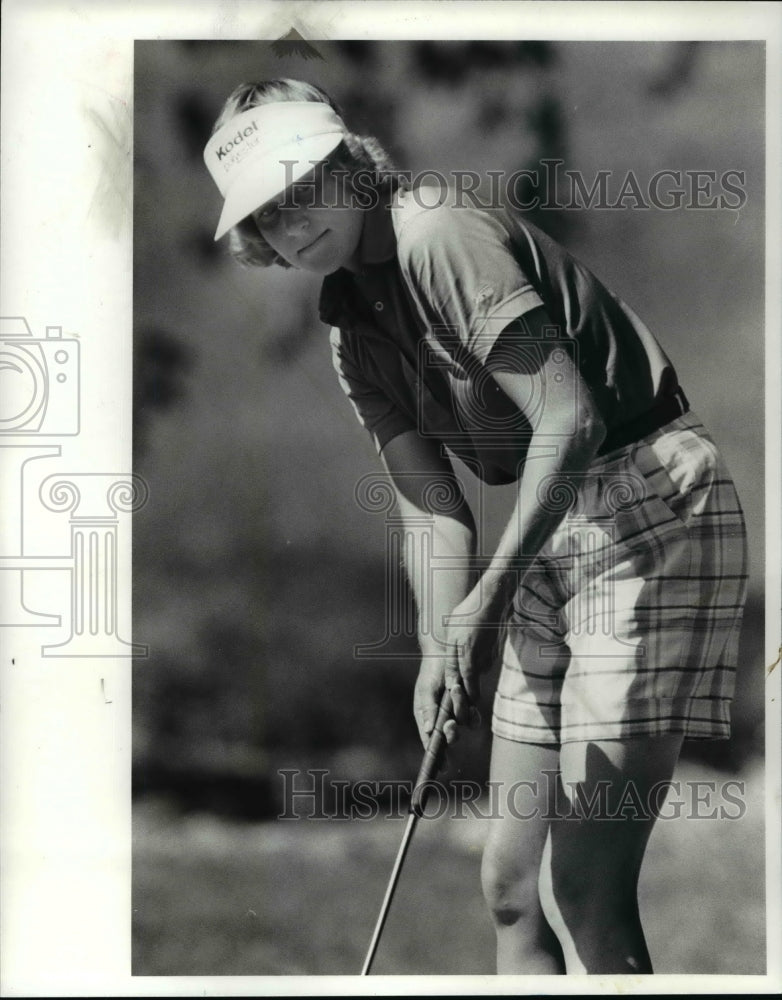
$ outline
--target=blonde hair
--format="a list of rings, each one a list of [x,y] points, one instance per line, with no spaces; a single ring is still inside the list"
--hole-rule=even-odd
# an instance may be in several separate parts
[[[361,136],[348,132],[338,146],[327,158],[324,165],[326,169],[344,172],[348,185],[358,172],[370,175],[373,186],[380,190],[394,191],[402,182],[388,154],[374,137]],[[328,94],[316,85],[292,79],[276,79],[267,81],[239,84],[227,98],[212,130],[212,134],[243,111],[265,104],[286,101],[309,101],[326,103],[341,116],[340,109]],[[284,267],[290,267],[289,263],[279,256],[262,237],[252,217],[246,217],[229,231],[228,250],[242,266],[267,267],[274,264]]]

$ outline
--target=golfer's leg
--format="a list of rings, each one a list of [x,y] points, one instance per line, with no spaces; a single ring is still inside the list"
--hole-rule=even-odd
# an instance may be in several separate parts
[[[538,879],[541,855],[548,828],[549,792],[554,793],[555,783],[550,776],[558,770],[559,747],[541,746],[510,741],[494,736],[490,776],[492,792],[492,817],[482,865],[483,890],[493,921],[497,937],[497,971],[501,974],[556,974],[564,971],[561,948],[542,911],[538,894]]]
[[[560,754],[562,802],[566,795],[572,804],[579,793],[582,798],[581,818],[557,818],[552,820],[541,873],[541,897],[545,913],[561,941],[568,973],[651,973],[652,968],[639,916],[637,893],[638,878],[648,839],[665,796],[653,792],[672,777],[682,740],[678,735],[618,741],[564,743]],[[592,801],[592,816],[587,804]]]

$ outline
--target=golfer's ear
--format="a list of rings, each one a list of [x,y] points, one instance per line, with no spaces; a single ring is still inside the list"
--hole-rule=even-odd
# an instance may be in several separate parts
[[[447,513],[457,520],[471,524],[472,520],[461,486],[450,461],[443,453],[440,442],[422,436],[414,429],[395,436],[382,448],[381,459],[394,484],[402,513],[438,513],[436,501],[438,497],[448,497]]]

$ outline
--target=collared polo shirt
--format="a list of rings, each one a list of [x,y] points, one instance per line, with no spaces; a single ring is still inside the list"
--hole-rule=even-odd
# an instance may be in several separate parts
[[[647,411],[660,397],[673,394],[679,385],[673,366],[643,322],[571,254],[510,207],[487,209],[455,202],[453,194],[423,188],[398,192],[390,204],[382,199],[365,213],[356,272],[340,269],[324,280],[320,300],[320,317],[330,325],[333,365],[359,419],[372,436],[378,452],[397,434],[412,430],[443,443],[487,483],[509,483],[520,476],[546,392],[542,377],[523,414],[490,375],[495,361],[534,375],[546,350],[553,362],[569,358],[575,361],[609,431]],[[551,324],[544,331],[545,344],[508,328],[519,316],[543,305]]]

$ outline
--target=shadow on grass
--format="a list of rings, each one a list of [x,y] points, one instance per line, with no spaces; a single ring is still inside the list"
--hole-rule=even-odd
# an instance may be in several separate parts
[[[205,814],[179,815],[160,800],[147,799],[135,809],[133,888],[133,975],[350,975],[359,973],[403,831],[404,821],[380,817],[367,822],[308,821],[236,823]],[[745,810],[735,821],[694,818],[686,812],[656,824],[644,863],[639,894],[642,916],[657,974],[761,974],[764,970],[763,772],[759,762],[751,762],[741,773]],[[493,974],[494,936],[480,891],[480,858],[489,820],[485,815],[424,819],[417,827],[372,971],[378,974]],[[683,762],[674,777],[683,782],[720,781],[721,773],[700,764]]]

